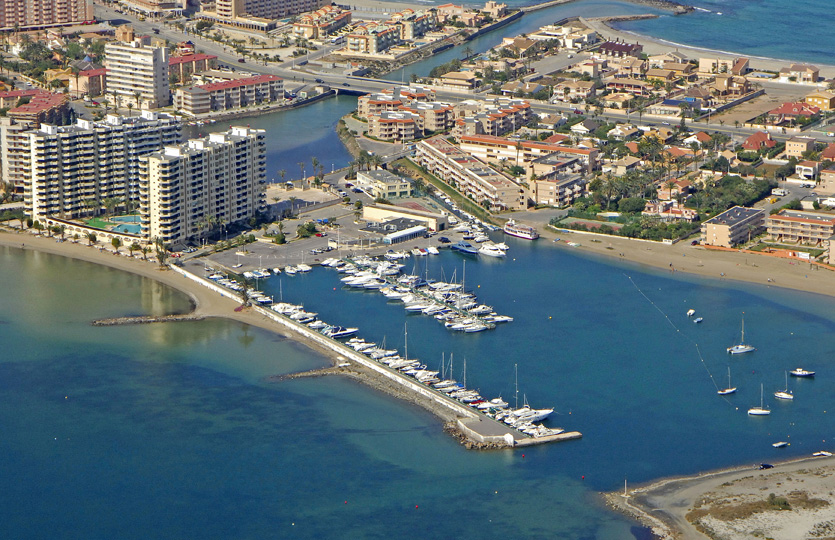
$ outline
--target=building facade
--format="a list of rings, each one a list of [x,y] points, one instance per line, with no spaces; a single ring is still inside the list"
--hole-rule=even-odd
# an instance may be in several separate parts
[[[526,208],[529,195],[526,189],[488,166],[480,160],[464,152],[440,135],[420,142],[416,146],[416,161],[433,174],[479,204],[493,209],[508,210],[521,210]]]
[[[234,127],[224,133],[213,133],[206,138],[192,140],[176,146],[167,146],[142,158],[139,172],[140,198],[140,213],[143,236],[169,243],[183,242],[204,235],[209,229],[210,222],[229,224],[248,220],[265,207],[266,157],[265,131],[243,127]]]
[[[182,125],[172,117],[143,111],[142,116],[127,118],[110,115],[102,122],[80,120],[73,126],[42,125],[40,129],[20,133],[27,139],[15,149],[21,154],[9,156],[9,165],[24,159],[29,168],[24,174],[24,201],[27,212],[36,220],[51,216],[67,219],[97,214],[107,198],[119,199],[119,206],[135,208],[139,203],[138,173],[140,157],[161,148],[165,145],[179,143]]]
[[[143,45],[138,39],[127,44],[110,43],[105,46],[107,69],[107,83],[108,93],[116,96],[121,106],[131,103],[138,108],[155,109],[171,104],[171,95],[169,83],[169,65],[168,52],[166,48]]]
[[[5,0],[0,3],[0,30],[25,29],[33,29],[76,24],[94,20],[93,5],[92,0]]]
[[[784,209],[777,214],[771,215],[767,218],[766,223],[768,238],[771,242],[809,245],[818,247],[827,246],[830,239],[835,233],[835,213],[810,212]]]
[[[765,226],[765,210],[736,206],[704,222],[701,228],[701,240],[702,244],[731,248],[753,236]]]
[[[359,184],[365,187],[374,198],[393,199],[391,198],[408,197],[412,194],[411,184],[408,180],[385,170],[372,170],[368,171],[362,171],[357,173],[357,180]]]

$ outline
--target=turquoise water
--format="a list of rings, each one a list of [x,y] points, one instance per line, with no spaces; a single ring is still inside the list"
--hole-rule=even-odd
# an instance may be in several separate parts
[[[131,234],[141,234],[141,225],[135,224],[127,224],[123,223],[112,228],[114,231]]]
[[[668,475],[807,454],[830,446],[832,378],[827,375],[835,327],[828,299],[754,286],[740,286],[605,263],[546,245],[510,239],[512,257],[505,261],[467,260],[466,283],[486,302],[517,320],[494,331],[473,335],[451,334],[426,316],[409,316],[378,294],[341,290],[336,272],[322,269],[292,278],[271,278],[267,288],[289,300],[302,300],[329,322],[360,325],[363,335],[402,348],[404,322],[409,321],[409,354],[435,365],[454,352],[454,370],[460,374],[466,357],[468,386],[513,400],[513,365],[518,364],[520,393],[535,405],[556,407],[551,423],[584,432],[583,440],[516,451],[470,452],[442,432],[437,418],[340,377],[269,383],[264,377],[326,365],[324,359],[292,342],[243,324],[219,321],[99,328],[87,324],[94,317],[187,311],[186,298],[151,281],[72,260],[8,248],[0,250],[0,279],[17,284],[7,289],[0,304],[0,335],[5,349],[0,361],[0,479],[0,536],[32,539],[60,529],[67,537],[102,538],[188,537],[193,538],[388,538],[394,530],[408,537],[443,538],[450,532],[483,537],[620,539],[644,536],[634,524],[599,507],[594,492]],[[797,364],[820,371],[816,381],[789,381],[797,397],[793,404],[772,403],[771,418],[748,418],[744,410],[758,403],[761,381],[768,394],[783,387],[784,370]],[[430,276],[463,277],[463,257],[449,252],[425,260]],[[746,336],[759,350],[751,355],[729,358],[723,349],[737,339],[741,312],[746,311]],[[705,368],[722,381],[728,364],[741,391],[727,400],[718,397]],[[680,328],[678,333],[626,278],[627,275]],[[683,313],[692,306],[706,321],[694,326]],[[783,453],[770,448],[775,439],[793,441]],[[690,339],[698,341],[705,359],[703,365]]]
[[[140,223],[140,215],[135,214],[131,215],[116,216],[112,217],[111,216],[110,220],[115,222],[122,223]]]

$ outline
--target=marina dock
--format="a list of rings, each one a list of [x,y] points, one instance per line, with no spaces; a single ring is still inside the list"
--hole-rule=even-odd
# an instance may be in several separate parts
[[[580,433],[563,431],[557,434],[534,437],[505,424],[458,400],[395,369],[364,355],[336,339],[327,336],[299,322],[266,307],[254,305],[249,308],[309,343],[332,354],[342,367],[346,364],[374,377],[382,390],[416,403],[445,420],[455,422],[460,433],[472,444],[467,446],[472,448],[522,447],[538,444],[575,439],[581,437]],[[203,278],[175,265],[172,270],[226,297],[240,299],[238,294],[208,279]]]

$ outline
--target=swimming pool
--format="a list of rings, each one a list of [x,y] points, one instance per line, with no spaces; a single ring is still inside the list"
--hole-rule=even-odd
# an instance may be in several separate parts
[[[110,221],[121,223],[140,223],[140,216],[136,214],[132,215],[116,216],[110,218]]]
[[[122,233],[133,234],[137,235],[141,233],[141,225],[137,223],[138,224],[128,224],[124,223],[114,227],[113,231]]]

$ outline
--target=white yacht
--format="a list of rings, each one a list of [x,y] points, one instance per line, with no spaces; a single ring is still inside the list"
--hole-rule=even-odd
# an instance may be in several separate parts
[[[498,248],[493,244],[484,244],[478,249],[478,253],[486,256],[499,258],[506,257],[506,252]]]

